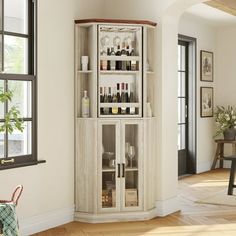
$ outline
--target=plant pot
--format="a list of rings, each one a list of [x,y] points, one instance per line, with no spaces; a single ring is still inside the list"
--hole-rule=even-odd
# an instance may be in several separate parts
[[[228,128],[230,129],[226,129],[223,133],[224,137],[224,140],[231,141],[235,140],[236,132],[236,130],[233,128]]]

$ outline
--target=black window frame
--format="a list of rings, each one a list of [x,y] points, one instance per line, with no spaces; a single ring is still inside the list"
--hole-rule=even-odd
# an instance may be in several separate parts
[[[14,168],[24,166],[32,165],[40,163],[45,161],[38,161],[37,138],[37,39],[37,0],[28,0],[28,33],[26,34],[4,31],[4,0],[0,0],[2,7],[2,28],[0,31],[0,36],[2,39],[2,51],[0,56],[2,57],[2,63],[1,67],[4,69],[4,36],[7,35],[19,37],[28,39],[28,74],[12,74],[4,73],[4,71],[0,72],[0,80],[4,80],[4,86],[5,92],[8,88],[8,81],[14,80],[15,81],[26,81],[31,82],[32,94],[32,102],[31,106],[32,114],[31,118],[26,118],[22,117],[23,121],[30,121],[32,125],[31,132],[31,144],[32,150],[31,154],[18,156],[8,156],[8,132],[6,131],[4,135],[4,157],[0,159],[0,170],[5,169]],[[8,103],[6,102],[4,106],[5,115],[8,109]],[[6,120],[1,118],[0,122],[4,122]]]

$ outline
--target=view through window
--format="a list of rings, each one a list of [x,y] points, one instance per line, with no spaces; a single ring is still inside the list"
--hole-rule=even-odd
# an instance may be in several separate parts
[[[7,101],[3,103],[0,102],[0,125],[5,122],[7,112],[14,106],[20,111],[20,117],[23,121],[24,127],[23,132],[15,130],[11,133],[7,130],[1,133],[0,134],[0,168],[18,164],[23,164],[29,162],[37,161],[36,139],[37,135],[36,112],[36,87],[35,54],[35,18],[36,8],[34,0],[0,0],[0,9],[1,7],[0,17],[0,91],[12,91],[13,95],[11,101]]]

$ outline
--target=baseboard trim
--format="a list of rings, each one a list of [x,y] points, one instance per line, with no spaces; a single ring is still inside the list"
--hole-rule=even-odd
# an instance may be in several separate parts
[[[153,210],[142,212],[128,212],[116,213],[112,213],[92,214],[79,212],[75,212],[75,220],[77,221],[89,223],[100,223],[117,222],[136,221],[140,221],[152,219],[152,218],[156,217],[156,209],[151,209]]]
[[[74,221],[74,206],[71,206],[71,207],[60,209],[55,210],[47,213],[35,216],[25,219],[19,219],[20,233],[21,236],[26,236],[34,234],[52,228],[56,227],[60,225],[68,223]]]
[[[156,201],[156,215],[160,217],[163,217],[176,212],[179,211],[180,211],[179,205],[179,201],[178,196],[165,200],[162,200]]]

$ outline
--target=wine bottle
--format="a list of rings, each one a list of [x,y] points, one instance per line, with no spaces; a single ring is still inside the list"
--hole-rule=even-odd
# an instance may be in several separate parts
[[[112,103],[112,98],[111,91],[111,87],[109,87],[108,90],[108,102],[111,103]],[[109,114],[113,113],[112,112],[112,108],[109,108]]]
[[[137,64],[135,60],[131,60],[130,65],[132,71],[138,70],[137,69]],[[132,42],[133,47],[130,53],[130,56],[135,56],[134,46],[134,42]]]
[[[121,70],[125,71],[127,69],[127,65],[126,60],[122,60],[121,63]],[[121,56],[127,56],[127,54],[125,48],[125,42],[123,42],[122,45]]]
[[[121,103],[125,103],[126,101],[125,96],[125,92],[124,83],[122,83],[121,86]],[[121,108],[121,114],[126,114],[126,108],[127,107],[123,106]]]
[[[120,85],[121,84],[117,83],[117,102],[120,103],[121,103],[121,98],[120,89]],[[118,114],[121,114],[121,109],[122,108],[118,107]]]
[[[125,102],[128,103],[129,102],[129,98],[128,87],[128,83],[126,83],[125,92]],[[126,113],[129,114],[129,107],[126,108]]]
[[[110,67],[110,63],[111,63],[109,59],[107,62],[107,70],[108,70],[112,69]],[[107,48],[107,56],[110,56],[110,48]]]
[[[115,86],[113,90],[112,103],[117,103],[118,102],[117,97],[117,93],[116,88]],[[116,115],[117,113],[118,115],[118,107],[117,106],[113,106],[112,109],[112,114]]]
[[[134,90],[134,83],[131,83],[130,86],[130,99],[129,97],[130,103],[135,103]],[[130,107],[129,112],[132,116],[133,115],[135,114],[135,107]]]
[[[112,60],[110,60],[110,69],[112,70],[116,70],[116,61]],[[110,54],[111,56],[115,56],[116,55],[114,51],[114,47],[112,47],[111,50]]]
[[[104,98],[103,89],[104,88],[100,87],[100,103],[103,103],[104,102]],[[103,114],[103,108],[100,108],[100,114]]]
[[[104,87],[104,103],[108,103],[109,102],[108,98],[107,89],[108,88]],[[104,107],[103,109],[103,113],[106,115],[109,115],[109,107]]]
[[[116,63],[116,70],[121,70],[121,61],[117,60]],[[116,56],[121,56],[120,45],[117,46]]]
[[[126,61],[126,70],[131,70],[131,62],[130,61]],[[129,44],[128,46],[127,44],[126,55],[129,56],[130,56]]]
[[[85,89],[84,94],[82,98],[82,117],[84,118],[88,118],[89,116],[89,97],[87,96],[87,92]]]

